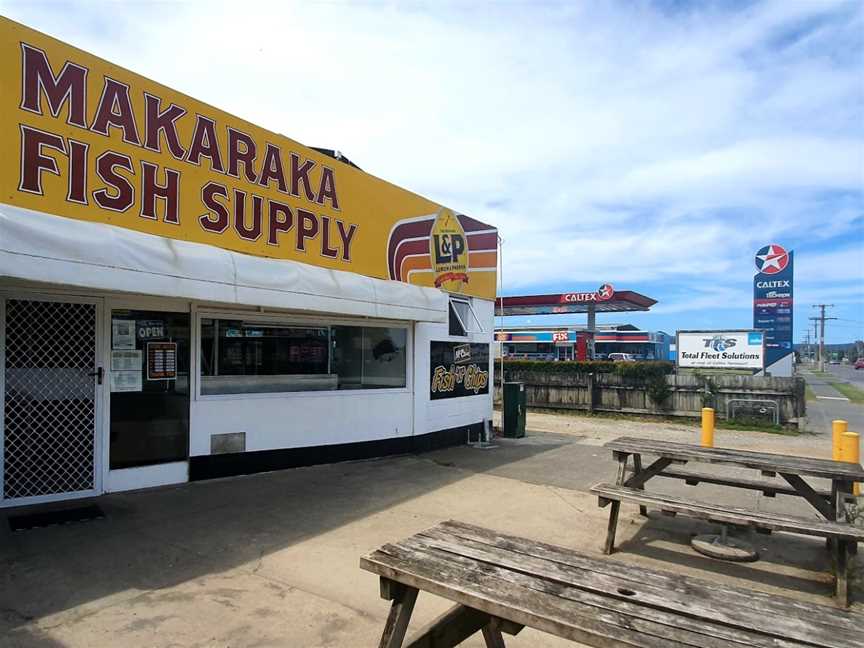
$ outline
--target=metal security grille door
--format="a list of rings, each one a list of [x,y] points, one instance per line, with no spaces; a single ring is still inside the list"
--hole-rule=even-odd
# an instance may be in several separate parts
[[[89,303],[10,299],[5,302],[4,418],[2,447],[2,497],[5,504],[58,499],[66,495],[91,495],[96,489],[96,446],[97,305]]]

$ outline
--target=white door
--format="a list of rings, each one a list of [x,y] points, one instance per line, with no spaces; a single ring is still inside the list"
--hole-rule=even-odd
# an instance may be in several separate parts
[[[0,341],[0,387],[2,391],[3,415],[0,430],[0,506],[12,506],[94,495],[101,491],[100,451],[96,433],[99,426],[103,370],[99,361],[101,306],[99,301],[69,298],[17,297],[0,298]]]

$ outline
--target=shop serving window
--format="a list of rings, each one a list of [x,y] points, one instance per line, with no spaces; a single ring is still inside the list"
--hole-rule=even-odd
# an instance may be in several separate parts
[[[449,304],[448,334],[452,336],[467,336],[469,332],[482,332],[482,327],[470,303],[467,299],[451,298]]]
[[[201,323],[201,394],[206,395],[270,393],[388,388],[404,388],[406,384],[406,357],[407,329],[397,327],[370,327],[335,325],[298,325],[212,318],[202,318]]]

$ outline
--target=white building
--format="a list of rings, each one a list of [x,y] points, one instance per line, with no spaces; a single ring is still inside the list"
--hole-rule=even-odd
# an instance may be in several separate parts
[[[352,165],[255,126],[13,22],[0,18],[0,141],[5,152],[0,169],[0,506],[16,506],[228,475],[419,450],[463,441],[492,416],[490,345],[493,333],[497,233],[494,229],[365,173]]]

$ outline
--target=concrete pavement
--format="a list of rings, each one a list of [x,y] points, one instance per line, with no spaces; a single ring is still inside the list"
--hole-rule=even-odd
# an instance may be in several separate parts
[[[597,481],[613,479],[615,466],[602,444],[620,433],[693,442],[699,432],[688,426],[529,413],[530,436],[521,440],[501,440],[496,449],[451,448],[423,455],[312,467],[104,497],[97,500],[108,515],[104,520],[15,533],[0,523],[0,644],[4,647],[70,648],[99,646],[148,647],[203,646],[314,648],[376,646],[389,607],[379,598],[376,577],[357,568],[360,555],[445,519],[454,518],[569,547],[598,556],[609,513],[584,491]],[[764,556],[757,564],[741,565],[714,561],[694,553],[687,544],[691,535],[717,527],[680,518],[641,518],[636,507],[624,505],[619,526],[619,551],[607,559],[657,568],[798,598],[816,605],[832,605],[828,554],[819,540],[783,534],[748,536]],[[718,431],[718,445],[822,456],[830,455],[830,444],[820,435],[789,436]],[[809,512],[802,500],[703,486],[692,488],[670,480],[656,480],[656,489],[768,510]],[[507,644],[514,647],[576,646],[527,629]],[[445,610],[446,601],[421,594],[413,623],[418,625]],[[863,610],[861,582],[853,586],[857,609]],[[482,640],[471,640],[464,646],[482,646]]]

